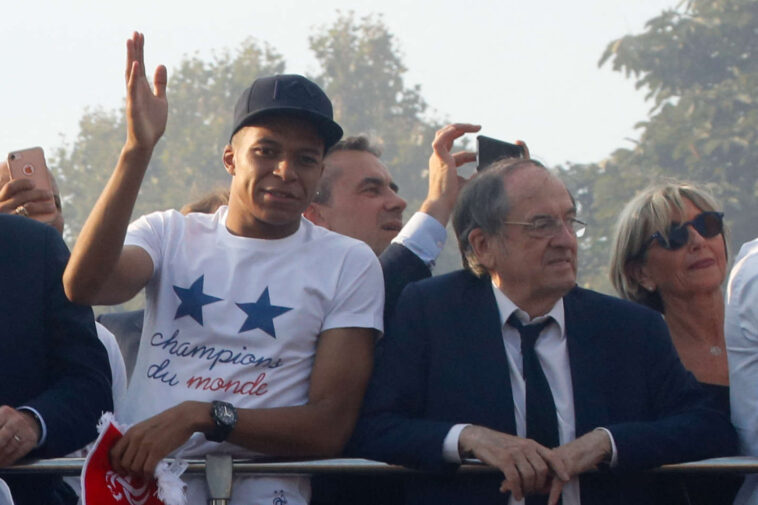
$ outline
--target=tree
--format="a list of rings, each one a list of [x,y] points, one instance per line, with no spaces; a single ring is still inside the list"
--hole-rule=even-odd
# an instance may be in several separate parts
[[[622,206],[638,191],[650,183],[668,177],[692,181],[710,190],[724,206],[727,219],[733,231],[731,248],[758,235],[758,198],[758,148],[755,141],[758,128],[758,58],[758,3],[753,0],[691,0],[650,20],[643,34],[625,36],[608,44],[599,64],[612,62],[613,68],[635,78],[637,87],[647,89],[647,97],[653,105],[648,119],[638,124],[642,132],[639,142],[631,149],[618,149],[608,160],[593,166],[570,166],[564,170],[583,192],[593,220],[593,237],[583,246],[588,249],[582,268],[586,276],[596,288],[607,268],[608,249],[615,219]]]

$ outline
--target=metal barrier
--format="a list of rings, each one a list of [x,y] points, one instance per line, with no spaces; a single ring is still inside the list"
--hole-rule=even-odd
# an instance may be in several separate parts
[[[186,473],[196,474],[205,472],[209,493],[208,505],[228,505],[231,496],[232,480],[234,474],[262,474],[275,475],[290,474],[311,475],[328,474],[377,475],[393,475],[417,473],[423,472],[396,465],[392,465],[364,459],[328,459],[303,461],[259,460],[234,460],[228,455],[209,454],[205,460],[190,460]],[[758,458],[750,457],[726,457],[678,464],[666,465],[650,471],[671,474],[758,473]],[[0,476],[4,474],[53,473],[65,476],[76,476],[81,474],[84,458],[59,458],[45,460],[31,461],[6,468],[0,469]],[[457,472],[467,474],[482,474],[498,472],[496,468],[483,464],[477,460],[467,460],[459,468]]]
[[[337,473],[344,474],[367,475],[424,473],[414,469],[362,459],[345,459],[297,460],[243,460],[239,459],[232,462],[233,474],[303,474],[312,475]],[[737,473],[741,474],[758,473],[758,457],[725,457],[685,463],[667,465],[651,470],[658,473]],[[0,468],[0,475],[27,473],[53,473],[65,476],[75,476],[80,475],[84,458],[57,458],[53,459],[29,461],[6,468]],[[485,465],[473,460],[468,460],[457,469],[459,473],[470,474],[499,472],[496,468]],[[207,464],[204,460],[190,460],[186,473],[205,473]],[[228,463],[216,460],[210,465],[223,465]],[[223,472],[216,467],[216,472]],[[228,461],[232,458],[221,458]]]

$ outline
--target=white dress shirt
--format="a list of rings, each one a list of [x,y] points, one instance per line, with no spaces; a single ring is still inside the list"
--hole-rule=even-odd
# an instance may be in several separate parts
[[[535,350],[551,390],[556,408],[558,422],[559,442],[563,445],[575,439],[575,416],[573,400],[573,390],[566,334],[563,299],[559,300],[547,314],[530,320],[528,314],[519,308],[499,289],[493,284],[492,286],[500,317],[503,340],[509,367],[509,374],[513,399],[517,436],[526,438],[525,382],[522,374],[523,366],[519,331],[505,323],[513,312],[525,324],[540,323],[549,317],[553,320],[541,333],[535,344]],[[450,430],[443,443],[443,457],[446,461],[460,463],[458,444],[460,433],[468,424],[458,424]],[[562,492],[562,505],[580,505],[579,478],[574,478],[565,485]],[[607,429],[603,429],[611,440],[613,454],[611,466],[617,460],[615,444],[612,436]],[[523,505],[525,500],[515,500],[511,494],[508,505]]]
[[[727,302],[725,314],[725,337],[728,356],[730,387],[731,419],[739,438],[741,454],[751,456],[758,456],[758,238],[743,245],[738,255],[731,273],[727,288]],[[758,475],[750,474],[746,478],[735,500],[734,505],[753,504],[758,503]]]
[[[431,269],[444,246],[446,239],[446,231],[444,226],[432,216],[422,212],[416,212],[407,222],[392,242],[403,245],[417,256]]]

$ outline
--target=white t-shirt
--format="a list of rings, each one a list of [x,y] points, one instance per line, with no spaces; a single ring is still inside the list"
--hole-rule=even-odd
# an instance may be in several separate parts
[[[267,240],[235,236],[226,229],[227,207],[223,206],[213,215],[194,213],[185,216],[173,210],[145,215],[130,225],[124,244],[141,246],[154,261],[154,273],[146,288],[146,310],[140,347],[123,410],[123,421],[132,424],[157,414],[185,400],[227,401],[240,408],[266,408],[303,405],[307,402],[309,382],[319,334],[327,329],[350,327],[374,328],[381,331],[384,298],[382,271],[375,254],[363,243],[318,227],[302,218],[297,232],[283,239]],[[273,486],[255,486],[267,504],[277,497],[274,492],[283,492],[288,504],[308,502],[307,479],[297,478],[264,479]],[[256,454],[233,444],[209,442],[198,432],[176,453],[184,457],[199,457],[211,452],[229,453],[241,458]],[[206,502],[188,494],[191,501]],[[245,491],[245,503],[253,503]]]
[[[114,409],[114,415],[120,418],[123,403],[127,388],[127,375],[124,360],[117,341],[114,335],[104,326],[98,322],[95,323],[98,337],[106,349],[108,356],[110,365],[112,380],[112,389]]]

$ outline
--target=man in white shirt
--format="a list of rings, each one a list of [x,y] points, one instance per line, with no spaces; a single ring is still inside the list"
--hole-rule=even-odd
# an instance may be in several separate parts
[[[739,439],[741,454],[754,457],[758,455],[758,365],[758,238],[743,245],[735,261],[728,283],[725,316],[725,335],[729,366],[731,418]],[[748,474],[735,500],[735,505],[752,504],[758,502],[758,475]]]
[[[413,480],[407,487],[407,503],[500,503],[506,498],[509,504],[556,503],[561,496],[563,505],[652,503],[657,492],[652,477],[625,473],[667,463],[728,454],[736,442],[733,430],[724,415],[710,408],[695,379],[681,366],[661,316],[643,307],[576,287],[577,236],[585,227],[576,217],[575,202],[564,185],[543,166],[530,160],[509,160],[497,163],[465,186],[454,211],[453,224],[469,269],[410,284],[400,298],[387,335],[380,344],[376,368],[349,451],[352,455],[445,472],[451,471],[465,458],[476,458],[503,471],[501,476],[454,476],[448,473],[438,478]],[[616,469],[610,474],[584,474],[604,464]]]
[[[143,57],[144,37],[136,32],[127,44],[127,139],[114,172],[83,228],[64,276],[67,295],[74,300],[106,305],[126,301],[144,287],[146,294],[145,319],[138,357],[126,397],[123,422],[135,423],[110,452],[115,471],[150,479],[159,460],[172,453],[194,458],[216,451],[247,458],[262,453],[275,456],[326,457],[340,453],[353,428],[371,368],[374,340],[382,330],[383,291],[380,265],[367,245],[313,225],[301,216],[316,191],[326,150],[340,139],[343,130],[332,119],[332,104],[319,87],[299,74],[261,77],[242,93],[235,107],[233,130],[221,159],[232,178],[229,203],[213,214],[157,212],[127,224],[151,155],[167,124],[166,68],[157,67],[152,91],[145,79]],[[233,483],[231,504],[274,502],[305,505],[310,497],[308,478],[237,476]],[[206,504],[208,495],[202,476],[187,478],[189,503]]]

